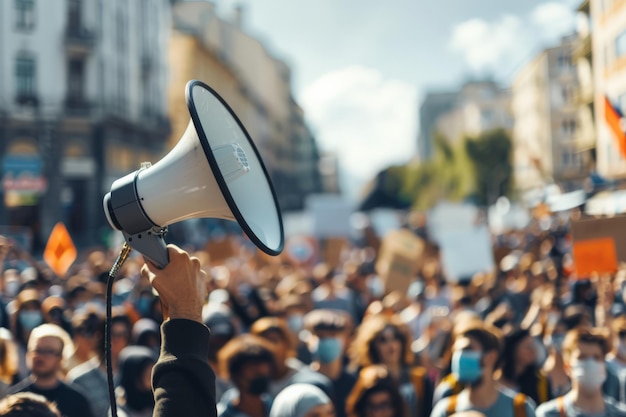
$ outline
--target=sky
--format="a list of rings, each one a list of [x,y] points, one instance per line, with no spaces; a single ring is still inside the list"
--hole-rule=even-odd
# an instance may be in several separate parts
[[[227,19],[236,5],[243,5],[243,30],[263,41],[274,56],[285,61],[292,69],[292,86],[295,99],[304,109],[306,121],[313,132],[321,150],[337,153],[339,159],[342,185],[348,197],[357,197],[364,185],[382,169],[390,165],[405,163],[416,156],[419,104],[426,91],[458,88],[465,80],[490,76],[507,86],[522,67],[544,48],[554,46],[562,36],[574,32],[576,25],[575,7],[583,0],[388,0],[216,0],[218,12]]]

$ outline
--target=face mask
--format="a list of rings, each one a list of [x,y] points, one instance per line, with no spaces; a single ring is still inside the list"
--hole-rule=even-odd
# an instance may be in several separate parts
[[[585,359],[587,360],[578,361],[573,364],[571,368],[572,377],[586,390],[589,391],[600,389],[606,378],[606,369],[604,361],[598,361],[591,359]]]
[[[29,331],[42,324],[42,315],[40,311],[23,311],[19,313],[19,320],[22,327]]]
[[[384,284],[380,278],[380,277],[376,276],[372,276],[368,281],[368,288],[370,292],[371,295],[375,298],[379,298],[383,296],[385,291]]]
[[[289,329],[295,334],[299,333],[302,330],[303,326],[303,316],[300,314],[293,314],[287,318],[287,324]]]
[[[317,358],[322,363],[332,363],[340,357],[342,349],[342,345],[339,338],[325,338],[319,340],[316,352],[312,352]]]
[[[260,376],[251,380],[249,384],[248,391],[249,394],[259,396],[269,391],[270,378],[266,376]]]
[[[452,372],[459,382],[468,383],[473,383],[477,381],[481,378],[483,371],[480,363],[481,361],[481,352],[477,351],[464,350],[462,351],[458,351],[453,354],[452,361]]]
[[[149,317],[152,301],[152,299],[147,297],[140,297],[137,301],[136,305],[137,311],[142,317]]]

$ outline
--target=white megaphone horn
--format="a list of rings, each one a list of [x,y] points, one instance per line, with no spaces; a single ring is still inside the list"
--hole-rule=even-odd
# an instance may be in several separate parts
[[[250,240],[265,253],[278,256],[284,245],[284,234],[282,220],[275,193],[268,174],[258,152],[245,128],[225,101],[212,89],[200,81],[192,80],[186,85],[186,98],[191,119],[185,132],[175,147],[155,165],[145,164],[142,168],[115,181],[103,201],[106,217],[112,227],[122,232],[127,244],[140,252],[153,263],[162,268],[169,263],[169,259],[164,235],[168,225],[190,218],[217,218],[237,221]]]

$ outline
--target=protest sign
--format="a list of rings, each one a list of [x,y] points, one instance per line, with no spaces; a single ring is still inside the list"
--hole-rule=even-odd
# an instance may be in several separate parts
[[[385,285],[385,292],[398,291],[405,293],[408,289],[409,285],[415,280],[418,272],[423,262],[423,256],[425,248],[425,242],[408,229],[400,229],[391,232],[386,235],[382,242],[376,265],[376,271]]]
[[[58,277],[63,278],[77,257],[77,250],[67,229],[63,223],[59,222],[54,227],[51,233],[44,251],[43,256],[44,260]]]
[[[341,196],[335,195],[314,195],[307,198],[306,207],[311,216],[313,234],[318,238],[350,237],[352,232],[350,219],[354,208],[352,203]]]
[[[494,256],[489,231],[487,226],[484,225],[455,230],[446,230],[441,233],[439,242],[441,249],[444,269],[449,280],[454,282],[466,279],[471,279],[476,273],[487,272],[493,269],[494,265]]]
[[[606,255],[604,252],[612,252],[614,247],[616,263],[622,262],[626,262],[626,233],[624,233],[626,226],[626,217],[625,215],[603,218],[586,218],[572,222],[571,227],[574,247],[573,254],[575,266],[578,276],[582,278],[594,271],[598,273],[610,273],[614,271],[610,255]],[[579,272],[579,263],[581,263]],[[611,244],[608,239],[612,240]]]
[[[576,275],[581,278],[588,277],[594,273],[603,274],[607,273],[611,274],[617,272],[618,264],[614,238],[608,237],[604,238],[591,239],[574,242],[573,249],[573,256],[575,264]]]

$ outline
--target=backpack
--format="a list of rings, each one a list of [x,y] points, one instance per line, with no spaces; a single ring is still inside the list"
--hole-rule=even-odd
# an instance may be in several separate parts
[[[514,417],[526,417],[526,405],[525,407],[526,399],[526,394],[518,393],[514,398],[513,402],[514,412]],[[457,402],[457,395],[453,395],[449,397],[449,401],[448,406],[446,412],[448,417],[452,415],[456,412]]]

